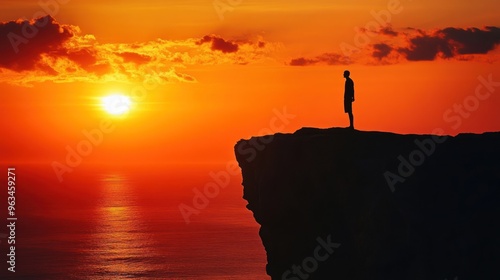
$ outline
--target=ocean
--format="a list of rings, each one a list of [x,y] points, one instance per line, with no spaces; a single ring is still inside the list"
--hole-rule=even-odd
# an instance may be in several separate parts
[[[9,251],[6,238],[7,229],[0,230],[2,259],[1,279],[216,279],[270,279],[265,273],[266,256],[258,232],[258,225],[254,220],[250,211],[245,208],[246,202],[242,197],[241,175],[231,175],[228,186],[212,192],[201,207],[193,201],[197,189],[203,192],[205,185],[213,182],[210,172],[224,172],[224,165],[187,164],[182,166],[170,165],[133,165],[118,167],[114,165],[97,165],[76,167],[71,173],[64,174],[63,182],[59,182],[52,168],[47,165],[16,165],[16,192],[15,273],[8,272],[7,255]],[[198,211],[189,216],[189,225],[178,208],[181,203]],[[7,199],[2,199],[2,220],[6,225]],[[6,188],[0,198],[8,196]]]

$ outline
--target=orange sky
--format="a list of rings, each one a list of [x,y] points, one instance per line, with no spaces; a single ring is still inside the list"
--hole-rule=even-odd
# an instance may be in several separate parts
[[[481,80],[500,81],[498,66],[500,35],[497,0],[479,0],[471,7],[468,1],[325,1],[242,1],[230,8],[224,0],[215,3],[229,9],[224,12],[216,9],[211,1],[121,1],[118,6],[116,1],[40,1],[51,5],[43,7],[36,0],[0,2],[1,37],[0,80],[2,123],[1,151],[3,163],[30,161],[64,162],[68,147],[73,148],[86,139],[83,132],[98,129],[102,120],[111,118],[113,132],[103,133],[103,138],[83,160],[90,162],[108,161],[117,162],[202,162],[225,161],[233,158],[232,148],[238,139],[273,132],[292,132],[304,126],[321,127],[348,126],[348,119],[342,108],[343,84],[342,71],[350,69],[355,83],[356,97],[354,111],[357,129],[412,133],[430,133],[440,127],[447,133],[500,131],[500,86],[482,86],[479,91],[481,100],[475,94]],[[131,96],[134,106],[125,118],[113,118],[101,109],[100,97],[117,92]],[[33,19],[47,14],[51,16],[42,30],[29,38],[16,39],[13,48],[11,31],[23,37],[20,18]],[[290,119],[275,116],[285,110],[290,115]],[[455,107],[465,102],[465,110],[460,114]],[[355,48],[357,52],[346,52],[345,46]],[[28,26],[35,27],[41,22],[32,21]]]

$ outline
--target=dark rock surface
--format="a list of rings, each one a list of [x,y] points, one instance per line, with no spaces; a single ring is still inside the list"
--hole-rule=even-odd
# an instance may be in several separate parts
[[[463,134],[453,137],[440,137],[429,135],[400,135],[391,133],[354,131],[341,128],[324,129],[304,128],[293,134],[285,134],[241,140],[235,147],[236,156],[243,173],[244,197],[257,222],[261,225],[260,235],[268,257],[267,273],[274,279],[396,279],[400,280],[409,279],[500,279],[500,133]]]

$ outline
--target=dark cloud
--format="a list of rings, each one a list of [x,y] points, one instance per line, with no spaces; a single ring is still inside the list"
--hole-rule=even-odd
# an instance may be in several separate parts
[[[381,59],[387,57],[390,53],[392,51],[392,47],[384,43],[380,43],[378,44],[374,44],[373,47],[374,48],[372,56],[380,60]]]
[[[400,33],[392,29],[392,26],[389,25],[384,27],[376,29],[370,29],[366,27],[362,28],[359,29],[360,32],[367,34],[370,36],[383,35],[391,37],[395,37],[399,35]]]
[[[399,33],[393,30],[392,27],[388,26],[387,26],[383,28],[379,31],[379,33],[390,36],[395,37],[399,35]]]
[[[289,65],[294,66],[308,66],[317,64],[336,65],[345,65],[350,64],[350,61],[348,57],[335,53],[324,53],[322,54],[317,56],[313,58],[306,58],[302,57],[294,59],[290,61]]]
[[[472,28],[465,29],[453,28],[449,27],[439,31],[439,34],[442,34],[445,39],[451,44],[455,45],[457,50],[458,54],[485,54],[494,49],[496,45],[500,44],[500,28],[494,27],[485,27],[484,29]]]
[[[448,58],[452,57],[452,53],[450,48],[446,41],[441,38],[432,36],[418,36],[409,40],[411,46],[407,47],[401,48],[397,51],[405,55],[406,59],[410,61],[430,61],[435,60],[439,53],[443,53],[444,58]]]
[[[292,66],[306,66],[313,65],[319,62],[318,60],[314,59],[307,59],[303,57],[299,57],[301,58],[292,59],[289,64]]]
[[[59,50],[63,44],[75,34],[71,26],[62,25],[57,22],[50,16],[45,16],[30,21],[24,20],[11,21],[0,23],[0,50],[0,67],[10,69],[18,72],[28,70],[41,69],[44,67],[38,67],[43,54],[47,54]]]
[[[500,28],[494,27],[485,27],[484,29],[472,28],[462,29],[449,27],[429,34],[420,30],[415,37],[410,37],[408,41],[409,45],[398,49],[399,52],[405,56],[407,60],[412,61],[429,60],[433,60],[438,57],[451,58],[461,55],[470,54],[485,54],[494,49],[500,42]]]
[[[350,63],[349,59],[345,56],[339,54],[333,53],[325,53],[321,55],[316,58],[321,62],[325,63],[328,65],[345,65]]]
[[[321,64],[332,65],[347,65],[352,63],[371,64],[392,64],[404,61],[432,61],[438,59],[477,60],[482,61],[480,55],[490,54],[500,43],[500,28],[492,26],[481,28],[457,28],[451,27],[430,31],[409,27],[398,30],[394,30],[390,25],[375,31],[360,29],[361,34],[367,39],[365,44],[357,44],[351,45],[344,43],[347,47],[340,45],[345,55],[332,52],[325,53],[317,56],[305,57],[299,57],[291,60],[288,64],[292,66],[308,66]],[[355,54],[350,50],[356,50]]]
[[[198,46],[207,43],[211,43],[211,49],[215,51],[220,51],[224,53],[233,53],[238,51],[240,46],[236,43],[224,40],[225,39],[212,35],[207,35],[197,42]]]

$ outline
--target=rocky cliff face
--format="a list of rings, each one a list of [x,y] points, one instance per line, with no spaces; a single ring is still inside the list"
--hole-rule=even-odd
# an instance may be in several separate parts
[[[268,257],[267,273],[274,279],[399,279],[500,279],[500,133],[488,133],[480,135],[462,134],[455,137],[442,137],[427,135],[401,135],[377,132],[363,132],[337,128],[323,130],[304,128],[293,134],[285,134],[241,140],[235,147],[236,156],[243,173],[244,197],[257,222],[261,225],[260,235]]]

